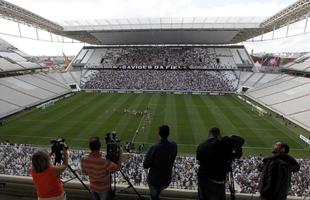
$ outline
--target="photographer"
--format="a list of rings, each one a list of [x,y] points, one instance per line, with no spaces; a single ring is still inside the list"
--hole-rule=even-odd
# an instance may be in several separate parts
[[[111,189],[111,172],[119,171],[121,167],[121,151],[118,159],[117,164],[103,157],[103,154],[100,152],[101,144],[99,137],[91,137],[89,143],[89,145],[91,152],[83,157],[81,161],[81,168],[83,173],[89,176],[91,195],[91,200],[109,200],[113,198],[110,193]]]
[[[242,156],[242,146],[244,141],[241,137],[237,136],[226,137],[221,137],[219,128],[211,128],[209,131],[209,139],[199,145],[197,149],[197,153],[196,157],[199,162],[200,167],[198,173],[198,194],[200,200],[225,200],[225,186],[227,174],[231,171],[231,164],[233,159],[237,158]]]
[[[32,159],[32,166],[30,172],[33,179],[34,184],[37,191],[38,200],[66,200],[66,196],[63,187],[60,176],[63,171],[67,168],[68,164],[68,156],[67,147],[63,147],[63,164],[55,166],[51,164],[50,156],[47,152],[43,151],[38,151],[33,154]]]

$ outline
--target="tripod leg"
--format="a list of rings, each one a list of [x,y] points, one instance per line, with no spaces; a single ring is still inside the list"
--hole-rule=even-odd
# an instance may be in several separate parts
[[[144,196],[143,198],[140,193],[137,191],[128,178],[120,169],[120,172],[126,181],[129,185],[128,188],[132,188],[138,197],[139,200],[144,200]]]
[[[68,167],[69,169],[74,175],[81,183],[88,192],[91,193],[90,189],[89,189],[81,179],[71,167],[69,164]]]
[[[304,200],[306,200],[310,194],[310,190],[305,196],[303,199]]]

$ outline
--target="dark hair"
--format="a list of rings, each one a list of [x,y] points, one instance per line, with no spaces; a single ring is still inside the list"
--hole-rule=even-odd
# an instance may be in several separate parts
[[[284,150],[284,153],[288,154],[290,150],[290,148],[288,144],[284,143],[281,145]]]
[[[38,173],[42,172],[46,170],[50,164],[50,159],[48,153],[44,151],[38,150],[40,151],[35,152],[32,156],[32,165],[35,172]]]
[[[159,134],[162,139],[167,139],[169,135],[169,126],[167,125],[163,125],[159,127]]]
[[[214,127],[210,129],[209,132],[209,137],[219,137],[220,135],[220,129],[216,127]]]
[[[89,147],[91,150],[92,151],[99,151],[101,147],[101,143],[99,137],[91,137],[89,141]]]

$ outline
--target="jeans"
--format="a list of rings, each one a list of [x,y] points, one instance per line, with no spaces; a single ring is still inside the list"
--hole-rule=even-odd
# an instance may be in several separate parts
[[[198,190],[199,200],[226,200],[225,191],[225,184],[223,183],[217,183],[211,180],[204,179],[200,177],[198,177]]]
[[[110,193],[108,192],[96,192],[92,191],[91,194],[91,200],[112,200],[111,196],[110,198]]]
[[[152,186],[150,183],[149,185],[148,183],[150,192],[151,200],[159,200],[159,198],[160,192],[166,188],[168,187],[166,186]]]

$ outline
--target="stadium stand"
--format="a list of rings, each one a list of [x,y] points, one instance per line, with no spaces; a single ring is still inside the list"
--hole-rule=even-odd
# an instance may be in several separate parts
[[[38,73],[36,74],[31,74],[11,77],[0,78],[0,91],[1,95],[0,100],[0,118],[7,116],[20,111],[26,108],[31,107],[70,92],[69,86],[61,82],[58,82],[54,79],[48,76],[43,73]],[[0,38],[0,72],[4,74],[4,76],[7,72],[22,71],[32,69],[42,68],[39,64],[31,62],[26,58],[27,55],[5,41]]]
[[[243,59],[238,51],[238,49],[231,49],[231,52],[234,60],[236,64],[241,65],[239,64],[243,64],[244,60],[243,62]]]
[[[39,64],[27,61],[22,61],[17,63],[26,69],[41,68],[42,68]]]
[[[240,80],[234,70],[244,67],[248,69],[254,64],[243,46],[216,47],[195,47],[123,47],[103,48],[87,47],[83,48],[73,61],[73,66],[89,68],[81,72],[49,73],[42,73],[5,78],[0,78],[0,117],[24,108],[44,102],[70,92],[68,85],[81,82],[84,89],[160,90],[197,91],[216,91],[233,92],[237,90],[239,83],[252,88],[247,94],[251,98],[263,104],[284,115],[291,117],[305,126],[310,125],[310,94],[309,79],[284,75],[257,73],[240,73]],[[306,14],[300,7],[308,8],[298,0],[299,7],[292,9],[293,5],[277,14],[258,23],[252,19],[241,24],[242,19],[221,21],[221,18],[216,18],[212,24],[205,18],[203,23],[194,21],[201,18],[195,18],[189,23],[182,23],[182,30],[174,29],[172,25],[178,25],[172,23],[174,19],[165,19],[169,22],[148,24],[132,24],[129,20],[124,24],[117,20],[115,24],[110,24],[111,20],[103,20],[109,24],[104,26],[96,21],[97,25],[104,27],[102,30],[71,31],[71,39],[77,39],[84,43],[97,44],[110,44],[103,42],[110,40],[103,34],[111,34],[119,43],[109,43],[119,45],[130,44],[131,37],[118,37],[120,33],[126,33],[126,24],[130,28],[128,36],[135,34],[135,38],[140,39],[138,32],[146,32],[146,36],[157,45],[153,33],[168,33],[172,31],[173,36],[178,34],[189,33],[187,38],[201,38],[196,34],[191,33],[200,29],[206,29],[206,32],[201,32],[210,42],[201,40],[201,44],[224,44],[241,42],[272,30],[294,21]],[[30,163],[30,157],[34,150],[33,146],[2,143],[0,148],[0,173],[22,176],[27,176]],[[236,181],[240,192],[251,193],[257,193],[258,172],[255,167],[262,158],[256,157],[249,157],[237,161],[233,167]],[[176,159],[171,187],[178,189],[197,190],[197,180],[196,176],[197,166],[196,160],[192,157],[181,156]],[[9,5],[4,17],[15,20],[22,24],[28,24],[36,28],[42,28],[52,33],[68,36],[64,30],[68,28],[38,16],[24,9],[17,7],[18,12],[12,14],[9,9],[16,8],[13,4]],[[19,51],[6,44],[1,45],[0,41],[0,72],[40,68],[40,65],[31,62]],[[146,172],[141,168],[144,155],[136,154],[129,154],[124,164],[124,171],[135,185],[146,186]],[[292,190],[290,194],[297,196],[305,195],[310,189],[310,180],[309,176],[310,166],[309,160],[299,159],[302,166],[300,172],[292,177]],[[124,69],[123,66],[155,66],[174,67],[182,69],[168,70],[144,70]],[[310,72],[310,62],[306,58],[293,65],[288,65],[287,69]],[[73,150],[69,161],[79,174],[79,161],[85,152],[81,150]],[[70,27],[84,29],[86,24],[91,29],[95,27],[84,20],[86,23],[76,23],[79,27]],[[126,183],[118,173],[115,181],[120,184]],[[189,43],[184,43],[181,38],[178,44],[200,44],[195,42]],[[65,172],[63,178],[68,178],[71,173]],[[254,195],[244,199],[259,199]],[[155,25],[160,25],[160,29],[153,29]],[[208,34],[209,29],[216,33]],[[104,70],[93,70],[98,67]],[[139,27],[132,31],[133,26]],[[28,178],[28,188],[31,182]],[[184,194],[183,199],[189,199]],[[107,25],[111,29],[104,29]],[[285,12],[288,8],[291,12]],[[74,193],[78,193],[76,189]]]
[[[67,85],[74,84],[80,85],[80,81],[81,71],[70,71],[61,73],[56,72],[52,72],[47,74],[49,76],[53,79],[62,84],[63,84]]]
[[[0,84],[8,87],[17,91],[26,93],[39,99],[43,99],[42,100],[50,98],[54,96],[54,94],[48,91],[25,82],[21,80],[17,79],[13,77],[6,77],[8,78],[4,78],[0,79]]]
[[[232,92],[237,90],[238,86],[238,78],[236,74],[233,70],[237,70],[239,66],[246,65],[253,65],[251,59],[246,52],[243,46],[159,46],[140,46],[132,47],[84,47],[75,58],[72,62],[73,67],[83,68],[81,84],[81,89],[120,90],[177,91],[211,91]],[[67,76],[67,81],[74,77],[72,73],[71,76]],[[65,77],[54,77],[61,81]]]
[[[166,66],[190,69],[237,69],[239,65],[253,65],[251,60],[242,45],[234,48],[226,47],[202,47],[178,46],[172,47],[154,46],[152,47],[84,47],[72,62],[74,66],[78,66],[78,67],[86,65],[87,68],[120,68],[124,66]]]
[[[264,73],[264,74],[254,86],[256,87],[266,83],[275,79],[279,77],[281,74],[274,74]]]
[[[67,82],[63,76],[62,77],[62,73],[48,73],[48,77],[49,76],[58,82],[59,82],[63,84],[67,84]]]
[[[306,72],[310,72],[310,54],[306,54],[306,55],[300,57],[294,61],[283,66],[282,65],[282,70],[287,71],[293,71]]]
[[[20,106],[12,104],[12,103],[7,102],[3,100],[0,100],[0,117],[9,115],[19,111],[23,109]]]
[[[8,43],[0,38],[0,72],[23,70],[34,69],[42,68],[43,67],[38,64],[33,62],[31,62],[24,56],[28,56],[27,55]]]
[[[254,73],[255,72],[246,71],[242,72],[244,71],[241,71],[239,76],[240,82],[241,85],[245,85],[245,83]]]
[[[0,174],[24,176],[28,176],[28,172],[31,162],[30,158],[36,148],[30,145],[19,144],[10,144],[3,141],[0,145],[0,155],[3,159],[0,160]],[[256,194],[258,189],[258,181],[260,173],[258,171],[256,167],[262,159],[261,157],[246,157],[235,161],[233,166],[235,179],[239,191],[237,192]],[[194,157],[181,156],[177,156],[173,169],[172,182],[169,187],[174,189],[191,190],[197,190],[197,173],[198,165]],[[143,168],[144,154],[126,154],[122,169],[123,173],[127,175],[132,184],[136,186],[147,186],[146,179],[147,175]],[[306,159],[298,159],[298,161],[302,167],[300,171],[292,175],[292,188],[289,193],[290,195],[299,196],[305,195],[310,189],[310,176],[308,172],[310,169],[310,161]],[[80,162],[81,158],[86,152],[82,150],[71,150],[70,157],[70,164],[84,181],[88,181],[88,177],[81,174],[80,167]],[[117,184],[126,184],[126,182],[120,173],[116,173],[116,177],[115,179]],[[64,180],[72,178],[73,174],[68,170],[61,176]]]
[[[262,73],[257,73],[251,72],[241,71],[239,76],[240,82],[239,86],[245,86],[250,88],[257,87],[261,85],[271,81],[279,77],[281,74]]]
[[[267,83],[252,89],[247,92],[247,96],[255,100],[290,119],[310,131],[310,109],[309,111],[310,103],[310,78],[299,77],[288,75],[282,75]]]
[[[26,107],[34,105],[38,100],[38,99],[23,92],[19,92],[15,90],[9,88],[5,86],[0,85],[0,90],[2,95],[1,96],[1,100],[3,100],[7,102],[9,102],[20,107]]]
[[[9,49],[13,49],[16,48],[9,43],[1,38],[0,39],[0,51],[5,51]]]
[[[12,77],[0,78],[0,91],[1,95],[0,100],[0,118],[4,117],[24,109],[28,107],[31,107],[49,100],[66,94],[71,92],[70,87],[65,84],[58,82],[47,75],[43,74],[24,75]]]
[[[1,71],[8,71],[23,70],[24,68],[18,64],[14,62],[11,62],[4,58],[0,57],[0,67]]]
[[[2,51],[1,53],[0,51],[0,56],[11,60],[17,62],[26,62],[27,60],[16,53],[14,52],[8,52]]]
[[[254,87],[257,83],[262,78],[264,74],[262,73],[254,73],[244,82],[244,86],[245,85],[249,87]]]
[[[61,86],[51,83],[47,80],[42,79],[36,74],[32,74],[34,75],[26,75],[14,77],[16,78],[23,81],[40,88],[42,88],[53,93],[57,95],[61,95],[67,92],[67,90],[66,86]]]
[[[92,76],[83,78],[81,88],[85,89],[124,90],[165,91],[210,91],[233,92],[238,88],[238,79],[233,71],[189,70],[114,70],[103,70],[91,70],[85,75]]]
[[[78,84],[80,84],[81,72],[82,71],[72,71],[70,72],[73,78],[76,82]]]

